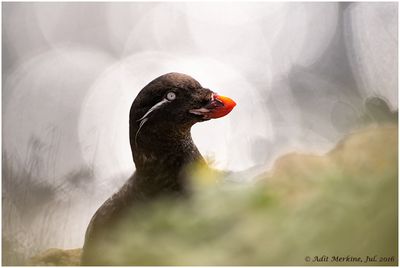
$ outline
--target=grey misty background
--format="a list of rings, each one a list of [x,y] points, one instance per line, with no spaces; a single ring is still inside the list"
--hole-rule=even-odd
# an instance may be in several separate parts
[[[12,264],[49,247],[69,248],[82,246],[85,229],[93,213],[104,200],[117,190],[134,170],[128,139],[128,114],[131,102],[142,87],[157,76],[170,71],[179,71],[193,76],[205,86],[235,99],[239,105],[225,118],[195,126],[193,136],[201,152],[212,160],[218,168],[236,171],[252,169],[258,172],[269,169],[277,157],[291,151],[323,153],[332,148],[341,137],[367,123],[375,121],[397,120],[397,79],[398,3],[142,3],[131,3],[3,3],[2,63],[3,149],[3,192],[3,262]]]

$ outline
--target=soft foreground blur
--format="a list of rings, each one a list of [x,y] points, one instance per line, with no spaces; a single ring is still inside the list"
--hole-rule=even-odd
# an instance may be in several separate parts
[[[259,182],[247,188],[238,187],[234,184],[213,184],[216,174],[208,171],[197,171],[197,191],[191,200],[164,200],[133,211],[132,217],[121,223],[119,229],[113,230],[116,244],[109,244],[104,250],[104,261],[114,265],[305,265],[396,265],[398,259],[397,222],[398,131],[397,125],[387,124],[379,126],[371,126],[357,131],[344,139],[328,154],[322,156],[291,153],[280,158],[269,173],[262,175]],[[32,264],[43,265],[77,265],[80,250],[70,252],[51,250],[33,258]],[[339,262],[332,261],[333,256],[344,257],[361,257],[361,261]],[[377,254],[377,261],[386,256],[385,262],[364,262],[367,256],[372,258]],[[315,256],[324,257],[329,256],[328,262],[313,262]]]

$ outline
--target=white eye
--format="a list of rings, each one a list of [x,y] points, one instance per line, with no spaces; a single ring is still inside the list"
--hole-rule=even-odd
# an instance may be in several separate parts
[[[175,99],[176,98],[176,94],[173,92],[168,92],[166,97],[167,97],[168,100],[171,101]]]

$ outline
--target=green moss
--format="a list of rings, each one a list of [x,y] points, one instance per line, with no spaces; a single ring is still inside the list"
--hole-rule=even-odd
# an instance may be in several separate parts
[[[234,187],[227,185],[200,187],[192,198],[183,200],[162,200],[134,210],[131,217],[122,222],[114,232],[115,240],[113,244],[107,244],[104,251],[104,257],[107,261],[116,265],[396,265],[398,260],[397,207],[397,125],[377,128],[372,127],[355,133],[342,141],[334,150],[323,156],[315,156],[295,154],[286,155],[277,161],[273,170],[267,174],[255,185],[246,187]],[[376,255],[378,261],[384,256],[383,262],[359,262],[353,259],[359,257],[363,260]],[[313,261],[316,255],[320,261]]]
[[[364,130],[351,136],[342,142],[340,146],[325,156],[308,156],[304,155],[286,156],[279,160],[273,172],[264,176],[264,180],[252,187],[231,189],[225,186],[201,189],[191,200],[163,202],[153,204],[141,210],[134,211],[135,218],[126,220],[116,232],[117,244],[122,246],[113,246],[108,250],[115,264],[148,265],[302,265],[306,264],[327,265],[395,265],[397,261],[397,127],[384,127]],[[393,257],[393,261],[363,263],[355,261],[345,261],[349,257],[360,257],[364,261],[366,256],[376,256],[381,257]],[[312,262],[315,256],[329,256],[328,262]],[[311,257],[311,262],[304,261],[307,256]],[[339,257],[345,258],[341,263]],[[332,262],[333,257],[339,259]]]

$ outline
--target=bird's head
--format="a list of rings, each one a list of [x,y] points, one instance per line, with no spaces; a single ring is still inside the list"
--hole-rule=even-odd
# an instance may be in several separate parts
[[[221,96],[207,88],[203,88],[198,81],[187,75],[178,73],[168,73],[157,78],[144,87],[137,96],[132,105],[130,113],[131,143],[133,138],[136,144],[147,137],[155,134],[159,139],[166,135],[180,135],[190,131],[191,126],[195,123],[225,116],[235,107],[236,103],[231,99],[227,97]]]

